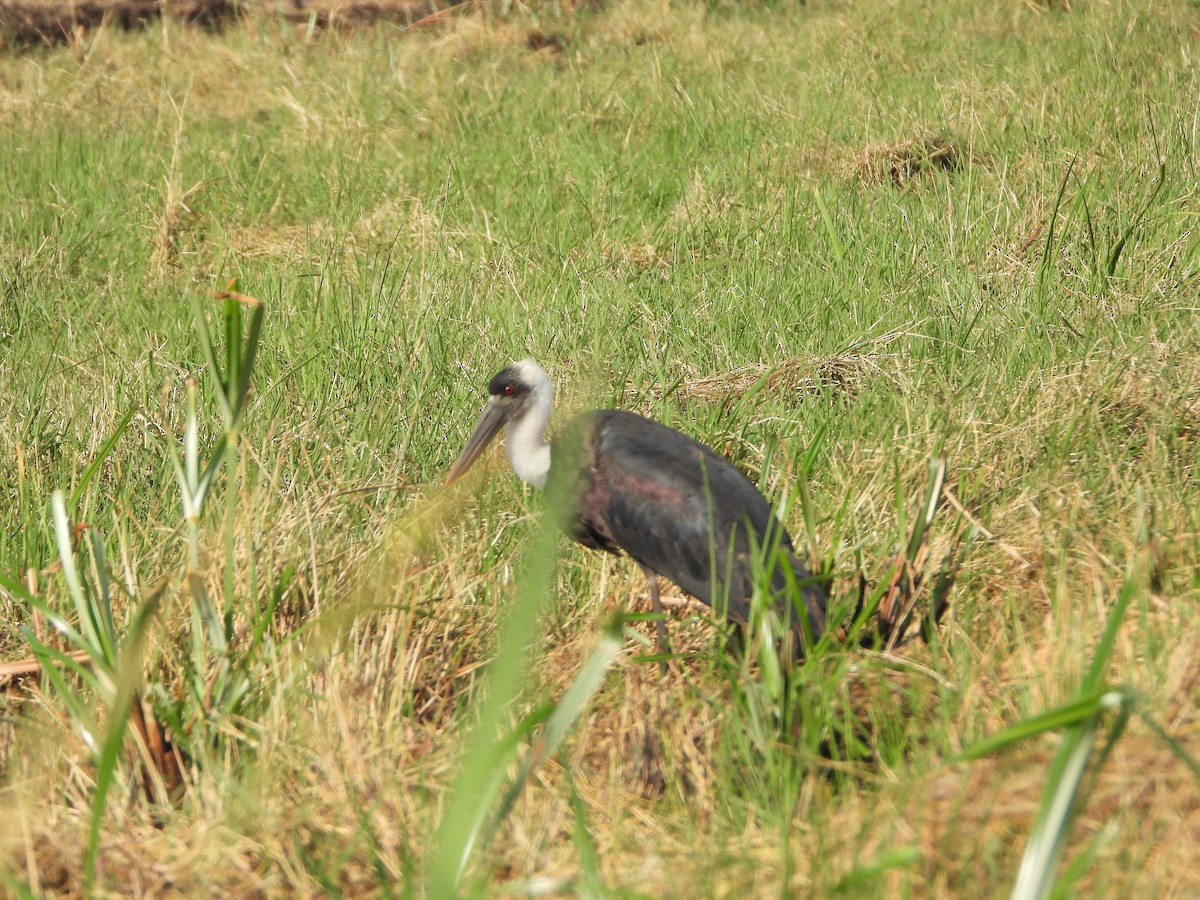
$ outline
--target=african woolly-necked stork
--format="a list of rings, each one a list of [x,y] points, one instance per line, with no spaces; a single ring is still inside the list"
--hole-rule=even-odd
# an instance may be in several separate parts
[[[612,552],[622,550],[638,562],[648,579],[654,611],[662,613],[655,576],[663,575],[706,604],[726,607],[728,618],[744,627],[748,621],[755,580],[753,557],[776,545],[779,549],[769,582],[772,604],[790,624],[795,655],[807,643],[820,638],[825,626],[826,592],[797,558],[790,536],[772,512],[771,505],[743,473],[705,445],[656,421],[622,410],[593,410],[574,417],[551,445],[543,438],[553,406],[553,387],[544,369],[528,358],[503,369],[489,381],[489,400],[466,446],[446,477],[447,485],[463,476],[502,427],[506,426],[506,455],[520,479],[547,490],[549,505],[563,530],[582,545]],[[659,641],[665,648],[665,624],[659,619]]]

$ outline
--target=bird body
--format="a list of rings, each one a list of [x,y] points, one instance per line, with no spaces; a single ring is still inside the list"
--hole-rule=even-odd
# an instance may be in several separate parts
[[[631,412],[619,410],[590,411],[574,417],[550,445],[542,437],[551,411],[553,394],[548,375],[530,359],[499,372],[489,383],[489,403],[465,449],[450,471],[448,483],[461,476],[501,427],[506,426],[506,451],[511,465],[521,479],[547,490],[549,509],[564,532],[586,547],[629,554],[647,572],[656,609],[659,601],[654,576],[661,575],[740,625],[748,625],[756,578],[753,560],[777,552],[768,583],[771,602],[799,637],[815,641],[824,631],[825,593],[797,558],[790,536],[775,516],[768,501],[738,469],[708,447],[672,428]]]

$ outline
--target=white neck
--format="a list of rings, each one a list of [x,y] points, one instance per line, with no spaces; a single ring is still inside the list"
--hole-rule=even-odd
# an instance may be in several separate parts
[[[549,378],[543,370],[529,359],[517,364],[523,371],[532,390],[528,405],[523,415],[509,422],[506,429],[505,443],[507,456],[514,471],[520,479],[539,488],[544,488],[551,463],[551,451],[549,443],[544,440],[544,432],[548,424],[553,403],[553,390]]]

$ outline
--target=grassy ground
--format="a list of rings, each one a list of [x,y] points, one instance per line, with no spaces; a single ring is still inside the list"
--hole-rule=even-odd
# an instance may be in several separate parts
[[[474,847],[458,890],[505,894],[990,896],[1011,890],[1063,732],[1046,732],[970,763],[954,761],[964,747],[1076,697],[1122,587],[1129,602],[1105,673],[1142,711],[1088,771],[1060,875],[1085,896],[1195,896],[1200,890],[1200,786],[1153,722],[1196,752],[1200,632],[1200,332],[1199,13],[1193,3],[817,3],[796,8],[630,2],[592,11],[468,15],[437,31],[306,35],[261,22],[220,36],[163,24],[141,35],[92,34],[70,49],[0,61],[0,575],[0,661],[28,658],[33,632],[59,647],[22,590],[77,622],[54,531],[52,491],[81,530],[77,561],[95,599],[107,573],[118,647],[105,679],[15,682],[0,703],[0,861],[9,891],[210,894],[439,893],[458,877],[450,853],[489,791],[502,789],[545,706],[574,686],[584,699],[558,707],[570,729]],[[885,578],[932,454],[948,458],[948,500],[935,527],[940,551],[958,525],[980,525],[939,642],[892,651],[825,649],[790,686],[787,702],[805,710],[795,734],[771,732],[778,697],[759,667],[728,658],[707,618],[685,608],[670,623],[681,671],[639,661],[650,624],[629,625],[609,675],[589,682],[584,661],[604,662],[609,618],[646,603],[636,566],[558,542],[553,569],[537,526],[539,500],[499,467],[448,492],[439,482],[468,434],[493,371],[526,354],[543,361],[568,407],[620,405],[650,414],[721,449],[778,498],[806,483],[817,515],[808,525],[796,503],[789,521],[833,570],[839,598]],[[192,304],[219,330],[220,303],[204,296],[233,278],[265,305],[264,331],[236,449],[189,530],[172,462],[183,450],[189,377],[200,383],[197,444],[202,465],[224,431]],[[110,739],[140,675],[147,716],[163,721],[181,751],[181,798]]]

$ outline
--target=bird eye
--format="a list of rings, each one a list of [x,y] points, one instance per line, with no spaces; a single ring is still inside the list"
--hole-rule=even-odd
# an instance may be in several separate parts
[[[511,396],[515,393],[515,389],[512,384],[508,384],[504,386],[504,387],[502,392],[504,396]]]

